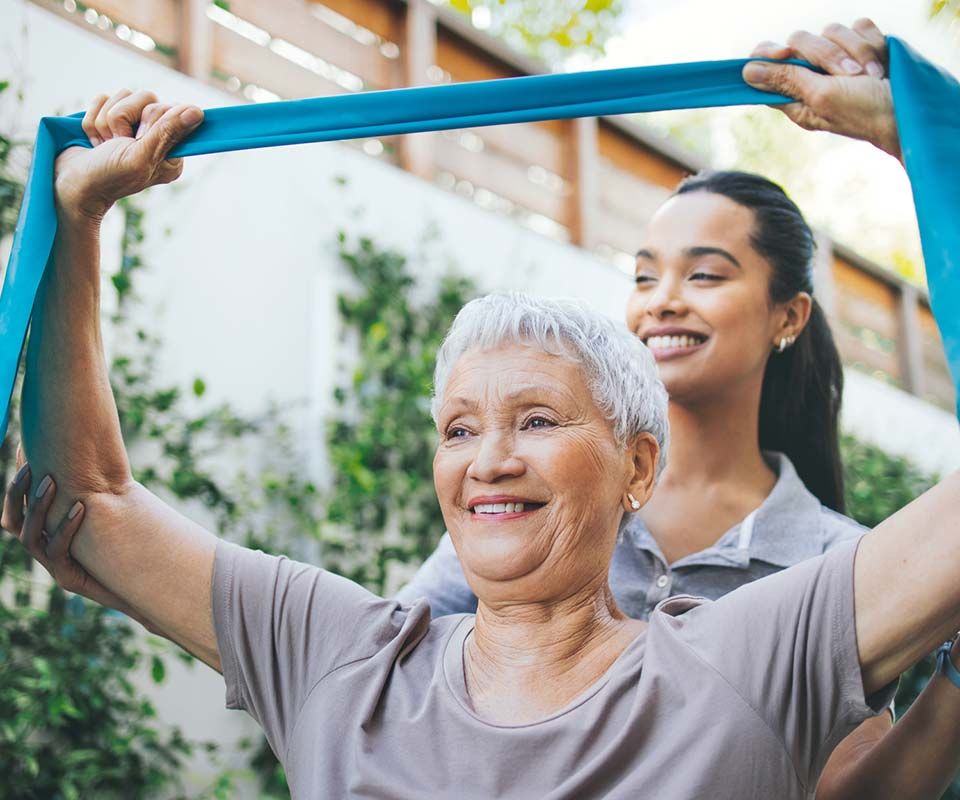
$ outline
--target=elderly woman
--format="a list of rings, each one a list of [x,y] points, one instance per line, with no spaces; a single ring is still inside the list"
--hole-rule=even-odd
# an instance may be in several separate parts
[[[960,543],[955,535],[960,507],[960,476],[951,478],[862,539],[709,603],[681,597],[661,604],[648,623],[627,618],[616,608],[606,580],[622,516],[641,507],[652,492],[665,442],[665,394],[646,349],[628,331],[576,305],[500,295],[473,302],[461,313],[439,355],[434,410],[440,437],[435,462],[437,493],[467,581],[478,599],[477,613],[432,620],[426,603],[404,608],[323,571],[221,542],[133,482],[121,439],[99,338],[99,221],[116,198],[177,177],[181,167],[163,157],[201,118],[199,108],[161,106],[146,92],[99,100],[86,121],[101,135],[94,150],[66,152],[58,161],[56,193],[60,226],[51,266],[37,305],[25,384],[24,443],[37,472],[26,520],[17,518],[32,475],[25,467],[8,492],[4,525],[36,544],[47,519],[64,519],[50,546],[76,535],[73,554],[92,575],[145,619],[224,674],[229,704],[257,717],[286,770],[295,796],[452,797],[811,797],[823,764],[838,741],[889,699],[889,683],[960,624]]]

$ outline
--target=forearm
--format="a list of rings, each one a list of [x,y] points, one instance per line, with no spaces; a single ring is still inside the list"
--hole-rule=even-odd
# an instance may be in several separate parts
[[[57,483],[59,508],[54,507],[53,516],[58,519],[75,499],[97,492],[119,491],[132,479],[109,380],[100,331],[99,223],[62,214],[52,256],[37,297],[27,353],[22,415],[24,449],[35,476],[51,475]]]
[[[828,776],[826,771],[817,793],[817,800],[857,800],[868,797],[872,800],[939,800],[960,768],[960,732],[955,724],[960,712],[960,690],[941,675],[935,675],[901,720],[884,736],[870,745],[846,754],[844,766]]]

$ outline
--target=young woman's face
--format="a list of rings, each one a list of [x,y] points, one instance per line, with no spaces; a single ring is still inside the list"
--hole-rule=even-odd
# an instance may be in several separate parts
[[[636,261],[636,285],[626,309],[627,324],[653,352],[672,402],[696,402],[751,383],[761,384],[766,362],[786,320],[786,312],[769,301],[770,266],[753,248],[750,238],[754,223],[754,212],[721,195],[700,191],[672,197],[650,220]]]

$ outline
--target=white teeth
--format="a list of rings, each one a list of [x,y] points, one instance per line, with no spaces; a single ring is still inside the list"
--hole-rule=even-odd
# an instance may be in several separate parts
[[[525,503],[497,503],[495,504],[479,504],[474,507],[474,512],[480,514],[489,514],[510,513],[521,512],[525,510]]]
[[[684,335],[680,336],[651,336],[646,341],[647,346],[652,349],[676,349],[693,347],[698,345],[703,341],[699,337]]]

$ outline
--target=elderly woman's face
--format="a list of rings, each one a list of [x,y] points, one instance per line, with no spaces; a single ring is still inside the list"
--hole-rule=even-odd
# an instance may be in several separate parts
[[[495,583],[499,597],[515,587],[518,597],[525,596],[533,581],[543,594],[573,590],[599,573],[606,575],[622,510],[622,500],[634,475],[634,458],[618,445],[610,424],[593,400],[579,365],[564,357],[550,355],[534,347],[511,345],[491,350],[468,352],[455,364],[441,401],[438,417],[440,441],[434,460],[434,477],[443,514],[468,580],[480,596]]]

